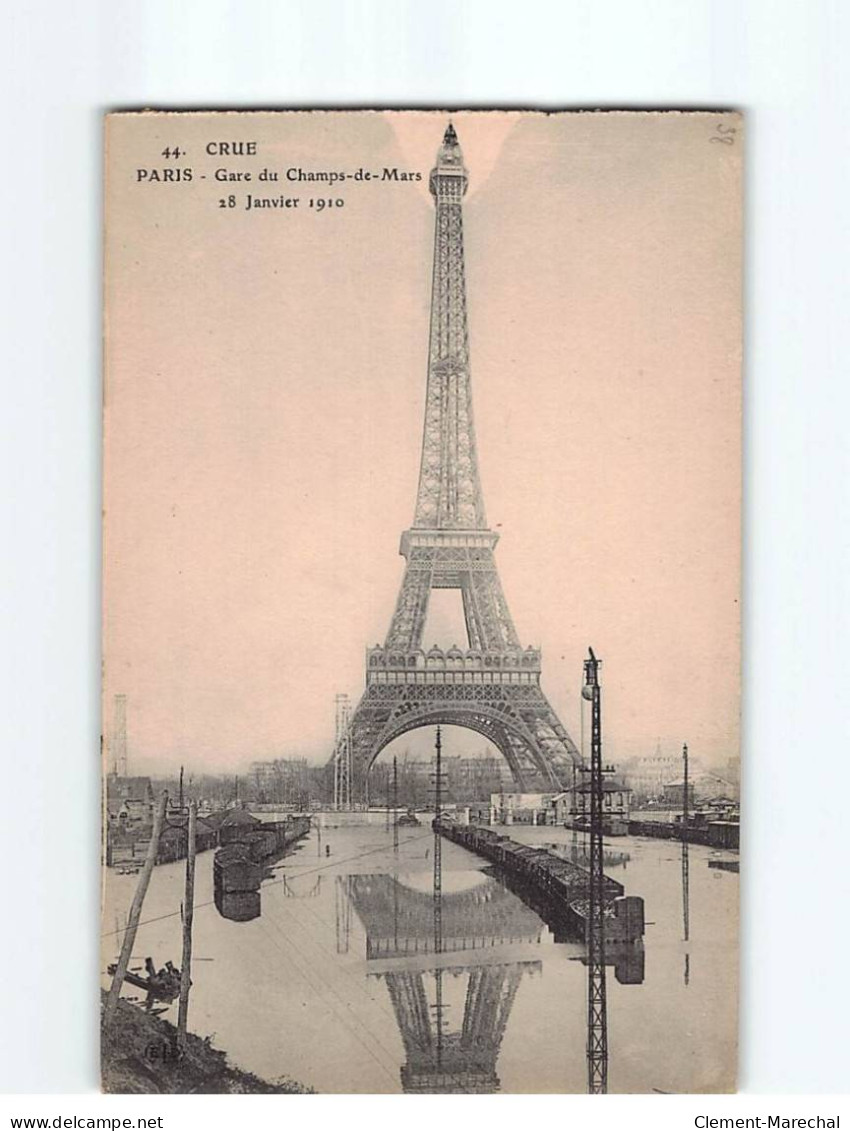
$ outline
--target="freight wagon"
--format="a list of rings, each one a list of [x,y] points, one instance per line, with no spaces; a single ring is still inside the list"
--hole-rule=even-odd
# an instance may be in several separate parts
[[[444,818],[436,826],[442,835],[497,865],[503,873],[508,886],[519,889],[519,894],[553,927],[561,927],[570,935],[585,936],[587,923],[585,907],[589,892],[589,875],[587,870],[545,848],[537,848],[517,842],[488,828],[457,824]],[[605,875],[604,880],[604,896],[606,904],[606,938],[613,943],[631,943],[640,939],[644,931],[643,901],[641,897],[625,897],[623,884]]]
[[[690,824],[684,828],[680,822],[675,822],[644,820],[630,820],[629,825],[629,835],[665,839],[685,840],[687,843],[719,848],[739,849],[739,822],[721,820]]]
[[[234,818],[224,820],[219,831],[219,840],[222,847],[238,844],[246,847],[253,861],[259,863],[282,852],[310,830],[310,816],[296,816],[279,821],[265,822],[260,821],[243,811],[234,811]],[[243,818],[237,821],[235,817],[238,812]]]
[[[215,902],[221,913],[226,897],[236,894],[258,893],[262,882],[265,863],[284,852],[288,847],[307,833],[310,827],[310,816],[298,816],[279,821],[264,823],[255,820],[234,822],[228,826],[224,822],[221,827],[222,834],[227,829],[226,843],[216,851],[213,864]],[[244,900],[245,906],[253,908],[253,901]],[[229,904],[238,904],[238,900],[229,900]],[[254,918],[254,914],[246,914],[244,918]],[[237,829],[240,834],[238,840],[235,835]],[[231,919],[237,916],[227,915]]]

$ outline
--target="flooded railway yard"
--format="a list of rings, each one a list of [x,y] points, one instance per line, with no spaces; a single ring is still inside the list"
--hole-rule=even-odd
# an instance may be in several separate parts
[[[427,814],[418,826],[397,828],[398,848],[382,814],[318,814],[307,837],[268,871],[255,905],[226,919],[214,902],[212,853],[198,856],[195,891],[194,952],[189,1029],[227,1051],[231,1063],[268,1081],[288,1076],[321,1092],[583,1092],[586,1084],[585,1050],[587,977],[584,940],[551,929],[515,881],[508,884],[492,863],[441,837],[442,881],[438,899],[434,888],[434,837]],[[606,845],[605,873],[644,900],[646,923],[640,964],[622,968],[610,954],[607,977],[610,1092],[727,1091],[735,1086],[727,1074],[736,1032],[736,974],[728,959],[737,934],[738,874],[730,869],[738,854],[695,845],[686,848],[675,842],[620,836]],[[135,944],[132,964],[141,967],[149,955],[157,965],[180,956],[184,865],[178,861],[154,869]],[[103,970],[115,959],[137,878],[105,870]],[[571,831],[555,827],[514,826],[498,830],[527,845],[579,852]],[[175,1020],[176,1002],[163,1015]]]

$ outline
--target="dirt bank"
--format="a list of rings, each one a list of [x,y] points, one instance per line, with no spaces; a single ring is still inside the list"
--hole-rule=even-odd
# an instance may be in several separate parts
[[[121,1000],[114,1023],[108,1033],[103,1030],[101,1043],[102,1085],[104,1092],[125,1094],[148,1093],[234,1093],[285,1094],[306,1093],[314,1090],[287,1078],[271,1082],[230,1066],[225,1053],[212,1047],[210,1042],[189,1033],[184,1054],[178,1055],[176,1027],[161,1018],[150,1015],[129,1002]]]

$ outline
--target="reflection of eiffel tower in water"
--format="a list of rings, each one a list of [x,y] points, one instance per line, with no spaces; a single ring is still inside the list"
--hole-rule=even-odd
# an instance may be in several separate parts
[[[402,1086],[406,1093],[490,1093],[498,1091],[500,1086],[496,1065],[503,1036],[518,988],[528,963],[515,963],[475,969],[437,969],[435,975],[437,1003],[430,1011],[422,973],[389,973],[384,976],[405,1046],[406,1062],[401,1071]],[[468,974],[462,1025],[460,1031],[446,1032],[446,1007],[442,996],[443,980],[447,971],[453,978]]]
[[[406,1060],[400,1074],[405,1093],[488,1093],[500,1090],[496,1060],[523,975],[541,970],[540,961],[518,959],[505,953],[510,946],[539,944],[542,927],[541,919],[501,885],[489,878],[464,891],[427,893],[404,885],[394,876],[381,874],[348,876],[352,904],[365,929],[369,974],[385,982],[402,1038]]]

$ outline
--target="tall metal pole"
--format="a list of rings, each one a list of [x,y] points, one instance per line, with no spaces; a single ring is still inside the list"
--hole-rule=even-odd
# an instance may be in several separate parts
[[[689,813],[689,780],[688,745],[683,744],[683,760],[684,766],[683,785],[684,789],[683,800],[681,857],[682,869],[683,921],[683,931],[684,941],[689,943],[689,844],[688,835]],[[690,977],[689,960],[689,951],[686,950],[684,966],[684,984],[688,986]]]
[[[572,820],[571,857],[573,864],[578,862],[578,833],[577,829],[578,817],[577,768],[575,762],[572,763],[572,785],[571,804],[570,809]]]
[[[193,914],[194,906],[194,886],[195,872],[197,803],[192,801],[189,808],[188,825],[188,837],[183,914],[183,942],[180,975],[180,989],[178,1013],[178,1046],[185,1049],[191,975]]]
[[[434,839],[434,888],[436,900],[435,905],[435,931],[437,914],[441,912],[441,836],[439,830],[439,825],[442,809],[442,767],[441,756],[442,748],[440,727],[438,726],[436,732],[436,741],[435,746],[436,754],[435,795]]]
[[[605,1094],[607,1090],[608,1061],[605,950],[603,846],[603,795],[601,692],[598,675],[599,663],[591,648],[584,664],[585,678],[583,697],[590,700],[592,709],[590,784],[590,859],[588,937],[587,1056],[587,1090],[589,1094]]]
[[[116,1013],[122,985],[126,975],[134,945],[144,900],[155,863],[167,804],[167,792],[163,791],[160,797],[154,813],[152,832],[144,865],[141,872],[128,917],[127,925],[120,954],[106,1002],[104,1020],[107,1025],[111,1023]]]
[[[398,784],[397,757],[394,753],[393,760],[393,786],[392,790],[393,812],[392,822],[393,822],[393,848],[394,854],[398,852],[399,843],[398,836]]]
[[[385,825],[386,831],[389,831],[390,825],[391,797],[391,789],[389,777],[388,775],[386,779],[385,798]]]
[[[683,913],[683,938],[685,943],[689,943],[689,846],[687,841],[683,840],[681,848]],[[690,973],[689,960],[689,949],[686,948],[684,966],[684,984],[688,986]]]
[[[435,1008],[437,1069],[441,1070],[443,1045],[443,972],[439,964],[439,957],[443,950],[441,884],[442,875],[441,860],[441,836],[439,825],[442,809],[442,754],[441,731],[438,725],[436,732],[436,756],[433,883],[434,901],[434,948],[437,961],[435,972]]]

